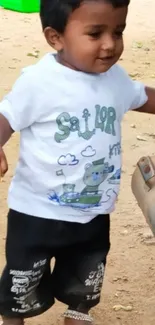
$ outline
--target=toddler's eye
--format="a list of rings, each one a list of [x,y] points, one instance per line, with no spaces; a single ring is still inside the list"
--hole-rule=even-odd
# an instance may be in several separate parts
[[[99,38],[101,36],[101,32],[92,32],[88,34],[89,36],[95,39]]]
[[[122,38],[123,35],[123,31],[117,31],[116,33],[115,31],[115,36],[118,38]]]

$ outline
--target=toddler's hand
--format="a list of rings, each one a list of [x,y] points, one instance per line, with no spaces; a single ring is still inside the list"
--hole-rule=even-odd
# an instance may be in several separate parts
[[[8,170],[8,165],[6,157],[4,152],[1,146],[0,147],[0,176],[1,178],[5,175]]]

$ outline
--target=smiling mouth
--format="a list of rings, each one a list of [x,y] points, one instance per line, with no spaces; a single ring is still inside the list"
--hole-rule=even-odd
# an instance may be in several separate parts
[[[100,58],[98,59],[104,62],[105,61],[109,61],[114,59],[114,56],[110,56],[108,57]]]

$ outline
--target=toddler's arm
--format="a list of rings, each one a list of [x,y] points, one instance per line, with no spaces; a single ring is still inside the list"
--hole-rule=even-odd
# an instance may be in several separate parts
[[[147,87],[146,88],[146,93],[148,97],[148,100],[144,105],[137,109],[137,111],[145,113],[154,114],[155,114],[155,88]]]
[[[5,143],[9,140],[13,132],[14,132],[11,127],[7,119],[1,114],[0,115],[0,146],[3,147]]]
[[[3,177],[5,173],[6,173],[8,169],[8,165],[6,157],[4,152],[2,148],[7,141],[9,140],[11,136],[14,131],[12,130],[8,121],[1,113],[0,116],[0,177]]]

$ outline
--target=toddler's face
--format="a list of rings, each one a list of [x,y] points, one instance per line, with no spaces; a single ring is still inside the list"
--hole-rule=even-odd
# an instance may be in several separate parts
[[[82,5],[71,14],[68,21],[64,34],[60,36],[61,42],[61,50],[58,56],[59,62],[75,70],[78,70],[90,73],[100,73],[105,72],[114,64],[118,61],[123,51],[123,32],[126,25],[127,7],[115,8],[112,5],[102,1],[97,2],[95,1],[90,2],[84,1]]]

